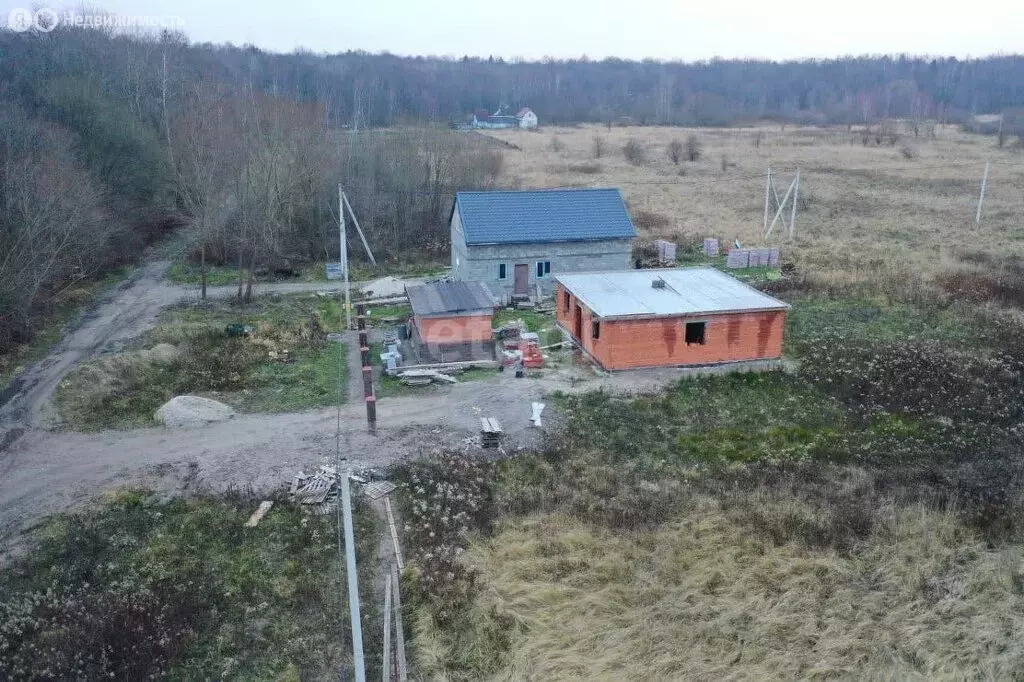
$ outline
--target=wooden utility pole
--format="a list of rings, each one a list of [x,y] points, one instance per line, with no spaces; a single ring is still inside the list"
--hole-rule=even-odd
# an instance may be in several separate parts
[[[357,218],[348,201],[346,194],[342,193],[342,197],[345,207],[347,207],[363,246],[372,265],[376,266],[377,264],[374,256],[362,231]]]
[[[345,199],[343,190],[340,183],[338,188],[339,196],[339,215],[340,221],[339,225],[340,235],[340,256],[344,279],[344,304],[346,324],[345,329],[347,332],[351,327],[351,299],[347,243],[346,223],[344,214],[345,210]]]
[[[980,222],[985,194],[990,165],[990,161],[986,161],[986,164],[981,185],[980,193],[976,213],[976,224],[980,226]]]
[[[799,189],[800,175],[800,171],[798,167],[796,174],[794,185],[793,201],[791,209],[791,215],[789,229],[789,236],[792,238],[795,232],[795,218],[796,214]]]
[[[342,505],[347,580],[352,633],[354,675],[356,682],[365,682],[365,664],[363,656],[363,648],[361,624],[359,595],[354,540],[354,533],[350,490],[351,482],[351,465],[346,465],[340,482]]]
[[[764,221],[763,234],[767,235],[768,229],[769,204],[770,200],[770,196],[772,189],[771,169],[769,165],[767,173],[767,180],[765,198]]]

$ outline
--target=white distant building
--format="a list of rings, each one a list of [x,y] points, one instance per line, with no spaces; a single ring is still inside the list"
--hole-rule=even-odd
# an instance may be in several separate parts
[[[535,129],[538,125],[538,119],[535,113],[528,107],[524,107],[515,115],[519,123],[519,127],[525,129]]]

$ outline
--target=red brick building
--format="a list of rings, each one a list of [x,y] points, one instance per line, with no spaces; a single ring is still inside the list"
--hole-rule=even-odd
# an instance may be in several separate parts
[[[570,334],[581,348],[605,369],[613,370],[663,366],[687,366],[732,363],[781,358],[787,304],[771,297],[714,268],[701,267],[657,270],[641,270],[556,276],[556,317],[559,326]]]

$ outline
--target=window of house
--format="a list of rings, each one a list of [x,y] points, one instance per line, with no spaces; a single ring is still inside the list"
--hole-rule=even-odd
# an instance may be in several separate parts
[[[501,262],[498,267],[498,278],[502,280],[506,279],[507,275],[506,264]]]
[[[702,345],[705,344],[706,322],[692,322],[685,325],[685,341],[687,345],[696,344]]]
[[[597,340],[600,338],[600,321],[592,321],[592,339]]]
[[[563,296],[564,304],[564,309],[567,314],[571,310],[571,297],[569,292],[565,291]]]
[[[538,261],[536,270],[538,278],[542,278],[550,274],[550,261]]]

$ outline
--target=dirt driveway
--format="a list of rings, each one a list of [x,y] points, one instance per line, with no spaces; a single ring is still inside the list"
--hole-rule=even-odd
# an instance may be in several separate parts
[[[342,454],[358,468],[380,466],[436,446],[460,446],[479,431],[479,417],[498,417],[506,433],[507,450],[536,446],[543,434],[529,422],[532,402],[553,391],[604,390],[614,392],[645,392],[657,390],[680,376],[673,370],[602,377],[576,367],[555,371],[540,379],[516,379],[508,372],[486,380],[426,389],[420,394],[379,400],[378,427],[373,435],[367,429],[359,382],[358,351],[350,340],[350,401],[341,408],[286,414],[243,415],[227,422],[188,429],[152,428],[91,434],[51,431],[46,428],[52,391],[76,363],[101,353],[115,351],[153,326],[161,309],[198,295],[197,287],[166,284],[162,279],[169,262],[152,262],[105,297],[48,357],[22,374],[20,391],[0,411],[0,548],[9,546],[23,528],[43,516],[88,502],[106,489],[126,484],[139,484],[172,494],[201,484],[216,489],[250,486],[260,492],[281,485],[297,471],[335,460],[339,432]],[[320,283],[261,285],[259,291],[288,293],[329,289]],[[212,297],[233,294],[233,286],[210,288]]]

